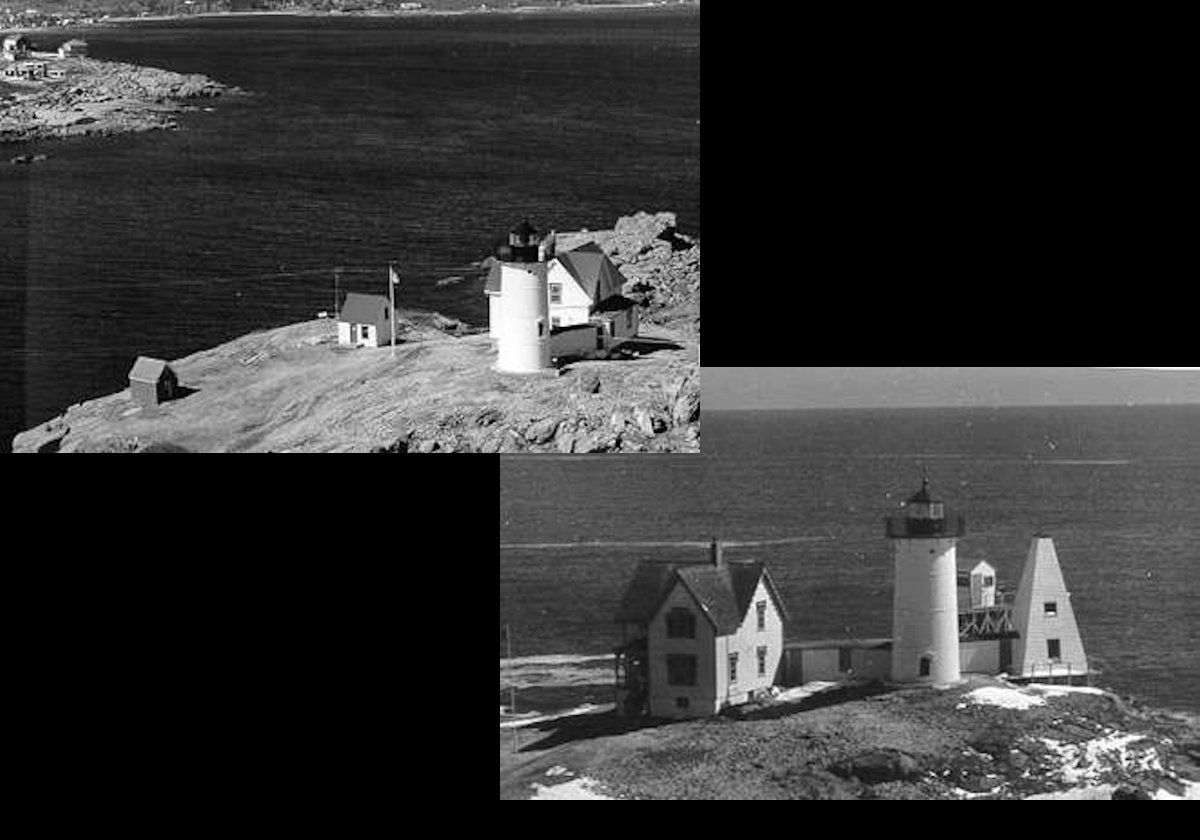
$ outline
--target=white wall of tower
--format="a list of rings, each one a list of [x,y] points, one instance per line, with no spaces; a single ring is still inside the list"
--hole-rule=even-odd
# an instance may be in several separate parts
[[[501,295],[503,299],[499,314],[501,324],[498,337],[498,369],[505,372],[531,373],[550,367],[550,324],[548,306],[547,263],[501,263]]]
[[[893,539],[895,579],[893,611],[893,634],[892,679],[901,682],[927,682],[942,684],[957,682],[960,678],[960,662],[957,595],[956,540],[952,538]],[[922,657],[931,659],[929,677],[919,675]]]

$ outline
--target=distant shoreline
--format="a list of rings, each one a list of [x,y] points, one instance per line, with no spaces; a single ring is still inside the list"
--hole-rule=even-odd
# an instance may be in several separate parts
[[[313,10],[268,10],[225,12],[207,12],[173,15],[151,15],[136,17],[112,17],[88,24],[36,27],[16,27],[4,31],[15,33],[35,33],[41,31],[76,31],[108,28],[114,25],[143,22],[159,22],[202,19],[274,17],[367,19],[376,18],[436,17],[445,16],[559,13],[587,13],[611,11],[660,9],[699,9],[699,0],[691,0],[685,4],[645,2],[640,3],[576,4],[564,6],[524,6],[501,8],[449,10],[435,9],[370,11],[359,13],[332,12]]]

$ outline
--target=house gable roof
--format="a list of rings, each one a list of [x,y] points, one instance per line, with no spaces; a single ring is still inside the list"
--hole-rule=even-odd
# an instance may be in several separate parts
[[[339,316],[339,320],[345,322],[374,324],[383,319],[383,313],[389,304],[388,299],[381,295],[372,295],[357,293],[348,293]]]
[[[557,252],[556,258],[562,267],[570,274],[594,305],[599,305],[611,297],[621,294],[625,281],[624,277],[600,247],[594,242],[587,242],[570,250]]]
[[[683,585],[691,595],[718,635],[730,635],[740,627],[752,603],[759,581],[763,580],[783,620],[788,621],[786,610],[767,569],[760,561],[732,561],[718,568],[707,563],[671,564],[644,562],[638,567],[618,610],[617,622],[649,623],[659,611],[677,582]]]
[[[156,383],[167,372],[173,372],[165,361],[140,355],[129,372],[128,378],[132,381]]]

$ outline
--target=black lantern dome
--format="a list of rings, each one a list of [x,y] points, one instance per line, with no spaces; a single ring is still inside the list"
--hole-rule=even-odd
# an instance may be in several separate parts
[[[923,477],[921,488],[906,502],[903,517],[888,517],[887,522],[887,533],[890,538],[902,538],[961,537],[965,532],[965,523],[961,515],[948,515],[943,501],[934,498],[930,493],[928,475]]]
[[[510,231],[508,243],[499,247],[496,256],[500,261],[530,263],[539,262],[539,246],[540,242],[537,229],[525,219]]]

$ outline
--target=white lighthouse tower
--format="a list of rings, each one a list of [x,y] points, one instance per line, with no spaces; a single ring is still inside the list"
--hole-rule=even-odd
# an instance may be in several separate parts
[[[964,534],[964,522],[961,516],[947,516],[943,502],[931,498],[927,476],[920,490],[907,501],[903,516],[887,518],[887,536],[893,541],[895,574],[893,623],[892,680],[899,682],[955,683],[960,680],[960,666],[956,563],[956,540]]]
[[[510,232],[508,245],[498,248],[497,258],[500,263],[500,293],[497,370],[516,373],[533,373],[551,367],[549,332],[550,327],[547,276],[547,263],[539,247],[537,232],[526,220]]]

